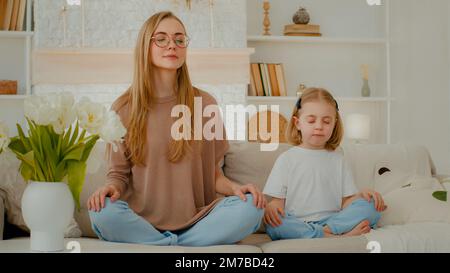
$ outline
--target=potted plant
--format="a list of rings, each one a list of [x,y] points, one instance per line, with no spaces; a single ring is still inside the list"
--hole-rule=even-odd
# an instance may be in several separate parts
[[[20,173],[28,185],[23,194],[22,201],[22,211],[25,222],[30,230],[30,246],[32,251],[58,251],[64,249],[64,230],[72,218],[75,205],[80,208],[79,200],[85,178],[88,158],[97,141],[101,139],[112,144],[117,141],[121,141],[126,132],[117,114],[112,111],[107,111],[103,105],[92,102],[86,98],[82,98],[80,102],[75,103],[72,94],[52,94],[45,96],[31,96],[25,99],[24,106],[24,111],[28,126],[28,130],[26,135],[21,126],[17,123],[18,136],[12,137],[8,146],[20,161]]]

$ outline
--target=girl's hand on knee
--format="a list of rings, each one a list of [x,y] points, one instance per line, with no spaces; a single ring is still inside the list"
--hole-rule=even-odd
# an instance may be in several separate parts
[[[375,209],[379,212],[384,211],[387,207],[384,202],[383,198],[382,198],[381,194],[373,190],[367,189],[363,190],[360,193],[363,198],[369,202],[373,197],[374,201]]]
[[[284,208],[272,201],[267,206],[265,210],[264,217],[264,223],[270,225],[274,227],[276,227],[282,224],[282,219],[281,221],[280,215],[284,217],[285,217],[285,213]]]
[[[111,202],[114,202],[120,198],[120,192],[115,185],[107,185],[105,186],[100,188],[95,192],[91,195],[87,202],[87,206],[88,210],[92,210],[96,212],[98,212],[103,208],[105,207],[105,198],[110,196]]]

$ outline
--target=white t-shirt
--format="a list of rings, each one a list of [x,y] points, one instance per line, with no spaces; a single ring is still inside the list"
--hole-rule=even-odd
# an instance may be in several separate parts
[[[349,166],[345,160],[342,153],[336,151],[318,150],[307,149],[296,146],[281,154],[276,161],[269,176],[263,192],[267,195],[282,199],[286,199],[284,210],[307,222],[320,220],[327,216],[340,210],[343,198],[357,193],[352,174]]]

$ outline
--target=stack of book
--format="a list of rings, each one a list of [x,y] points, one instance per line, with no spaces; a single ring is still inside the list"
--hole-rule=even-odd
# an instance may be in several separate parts
[[[282,64],[267,63],[251,63],[250,67],[251,81],[251,85],[249,91],[249,96],[287,96],[286,87],[286,82],[284,73],[284,69]]]
[[[320,25],[304,24],[291,24],[289,25],[285,25],[284,31],[284,35],[289,36],[314,36],[319,37],[323,35],[320,32]]]
[[[23,31],[25,24],[25,16],[26,4],[27,0],[0,0],[0,30],[5,31]]]

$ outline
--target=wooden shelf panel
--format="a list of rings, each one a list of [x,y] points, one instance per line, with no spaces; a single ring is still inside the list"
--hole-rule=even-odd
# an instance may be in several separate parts
[[[382,45],[386,44],[386,39],[375,39],[353,38],[344,38],[322,37],[295,36],[248,36],[247,39],[248,42],[261,42],[284,43],[309,43],[344,44],[357,44],[378,45]]]
[[[395,100],[394,98],[384,97],[336,97],[336,100],[346,102],[386,102],[390,100],[391,101]],[[273,96],[247,96],[247,101],[260,101],[269,102],[274,101],[272,102],[283,101],[294,101],[298,99],[298,97],[292,96],[279,96],[281,97]]]
[[[30,37],[34,35],[34,32],[30,31],[0,31],[0,38],[21,38]]]

